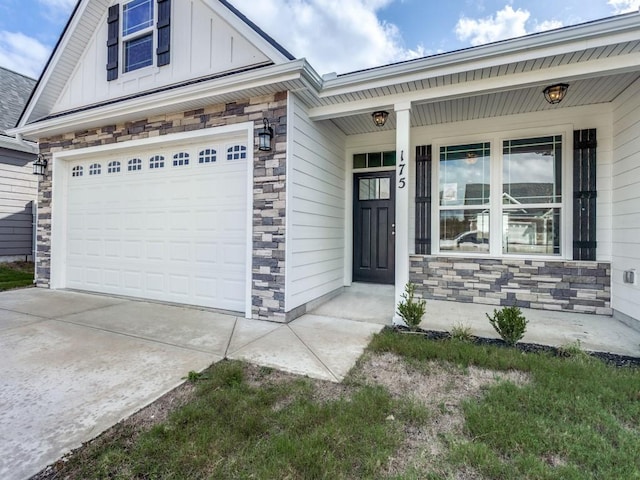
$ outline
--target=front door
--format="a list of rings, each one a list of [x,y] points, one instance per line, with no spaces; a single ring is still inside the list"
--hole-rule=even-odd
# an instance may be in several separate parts
[[[395,278],[395,171],[387,172],[363,173],[354,175],[354,238],[353,261],[353,281],[387,284],[394,284]]]

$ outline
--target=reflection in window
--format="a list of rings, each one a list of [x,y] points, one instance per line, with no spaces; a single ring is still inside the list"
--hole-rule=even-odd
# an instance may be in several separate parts
[[[537,208],[528,208],[515,210],[506,210],[503,214],[503,254],[517,254],[556,255],[560,254],[560,208],[541,209]]]
[[[179,166],[185,166],[189,165],[189,154],[185,152],[181,152],[179,153],[174,155],[173,158],[173,165],[174,167]]]
[[[236,145],[227,149],[227,160],[231,160],[246,159],[247,152],[247,148],[242,145]]]
[[[90,165],[89,170],[89,174],[90,176],[95,175],[100,175],[101,173],[101,165],[97,163]]]
[[[115,173],[119,173],[121,170],[121,162],[117,161],[113,161],[108,164],[108,168],[107,172],[110,174]]]
[[[391,198],[391,185],[390,178],[363,178],[359,180],[359,200],[363,201],[370,200],[386,200]]]
[[[480,143],[476,144],[442,147],[440,151],[440,164],[439,185],[440,205],[445,206],[480,205],[488,205],[490,200],[490,148],[489,143]]]
[[[490,215],[488,210],[474,210],[442,210],[440,213],[440,251],[458,251],[482,253],[489,253],[490,223]]]
[[[165,159],[163,156],[159,155],[155,155],[150,158],[149,163],[149,168],[152,169],[157,169],[164,168],[165,164]]]
[[[145,67],[153,65],[153,34],[149,34],[138,38],[125,42],[124,48],[125,52],[125,62],[124,71],[128,72]]]
[[[503,201],[504,205],[521,204],[545,204],[561,202],[561,152],[562,148],[561,136],[551,136],[547,137],[503,141]]]
[[[83,167],[81,166],[74,166],[72,170],[72,177],[79,177],[83,176]]]
[[[215,149],[203,149],[199,154],[199,162],[200,164],[207,163],[212,163],[216,161],[217,157],[217,153]]]
[[[138,171],[142,170],[142,160],[138,158],[136,158],[128,161],[128,171]]]
[[[123,6],[123,37],[153,26],[153,19],[154,15],[153,6],[153,0],[133,0]]]

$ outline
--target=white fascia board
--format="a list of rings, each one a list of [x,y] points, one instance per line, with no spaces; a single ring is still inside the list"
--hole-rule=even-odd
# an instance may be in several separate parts
[[[347,74],[325,81],[324,86],[319,96],[323,98],[368,89],[376,88],[445,75],[465,72],[484,68],[563,54],[608,45],[640,40],[640,13],[625,15],[573,27],[568,27],[555,31],[543,32],[520,38],[434,56]]]
[[[222,95],[265,86],[276,83],[285,83],[301,80],[308,63],[303,59],[294,61],[284,64],[265,67],[235,75],[228,76],[205,82],[189,85],[171,90],[164,91],[98,107],[45,120],[12,129],[7,133],[20,134],[34,138],[41,138],[53,131],[72,131],[85,124],[101,120],[132,115],[142,119],[148,110],[162,108],[169,112],[173,105],[205,98],[213,98],[218,95]]]
[[[373,109],[390,108],[399,103],[426,103],[462,97],[493,93],[505,90],[526,88],[538,85],[547,85],[561,80],[569,83],[580,79],[598,77],[635,71],[639,71],[640,59],[640,53],[633,53],[622,56],[606,58],[592,61],[565,65],[540,70],[484,79],[432,88],[406,93],[313,108],[309,110],[309,115],[312,120],[317,121],[369,112]]]
[[[56,69],[59,61],[63,54],[67,49],[72,38],[81,20],[85,15],[85,11],[90,0],[83,0],[78,7],[75,15],[67,29],[65,37],[61,38],[60,41],[49,62],[46,71],[42,72],[41,76],[36,86],[36,91],[34,91],[27,107],[23,113],[17,126],[18,128],[24,126],[32,114],[35,107],[39,102],[53,73]]]
[[[38,154],[38,145],[33,142],[22,140],[20,140],[14,137],[0,134],[0,148],[3,148],[11,150],[34,154]]]

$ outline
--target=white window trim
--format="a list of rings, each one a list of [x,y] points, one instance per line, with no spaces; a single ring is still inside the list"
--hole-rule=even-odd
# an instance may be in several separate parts
[[[131,75],[137,72],[144,71],[150,69],[157,69],[156,62],[157,36],[156,32],[158,9],[157,4],[155,0],[150,0],[153,7],[153,18],[151,26],[128,35],[124,36],[124,7],[134,0],[130,0],[122,3],[120,7],[120,15],[119,34],[120,40],[119,42],[121,58],[120,58],[122,66],[121,70],[121,74],[125,76]],[[151,57],[152,63],[150,65],[127,71],[126,70],[126,42],[148,35],[151,32],[152,44]]]
[[[573,157],[572,152],[574,127],[570,124],[551,125],[547,128],[537,128],[492,132],[481,134],[445,137],[433,139],[432,144],[433,169],[432,174],[432,224],[431,228],[432,242],[432,254],[441,256],[467,258],[514,259],[549,261],[571,260],[573,256]],[[502,185],[503,180],[502,165],[502,141],[543,136],[562,136],[562,196],[560,221],[561,237],[559,255],[542,255],[506,254],[502,252],[502,235],[490,234],[489,253],[475,252],[454,252],[440,249],[440,212],[439,195],[440,147],[486,142],[490,144],[491,185]],[[492,188],[490,196],[491,205],[490,232],[502,232],[502,189]]]

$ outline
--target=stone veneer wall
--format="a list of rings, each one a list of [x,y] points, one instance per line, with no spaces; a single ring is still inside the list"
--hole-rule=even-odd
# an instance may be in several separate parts
[[[271,152],[256,151],[254,156],[253,213],[252,318],[284,322],[285,252],[286,151],[287,117],[287,91],[272,95],[250,98],[245,101],[213,105],[198,110],[161,115],[122,124],[104,126],[100,128],[73,132],[48,138],[40,139],[40,152],[51,162],[52,153],[68,150],[118,143],[126,144],[127,141],[246,122],[254,121],[256,130],[263,127],[263,118],[268,118],[275,132],[274,147]],[[48,287],[50,278],[51,207],[52,189],[50,168],[46,176],[40,180],[39,201],[37,280],[38,286]]]
[[[610,299],[611,295],[610,263],[575,261],[555,261],[504,259],[486,259],[412,255],[410,259],[410,281],[419,285],[417,290],[424,298],[504,306],[516,306],[528,308],[611,315]]]

